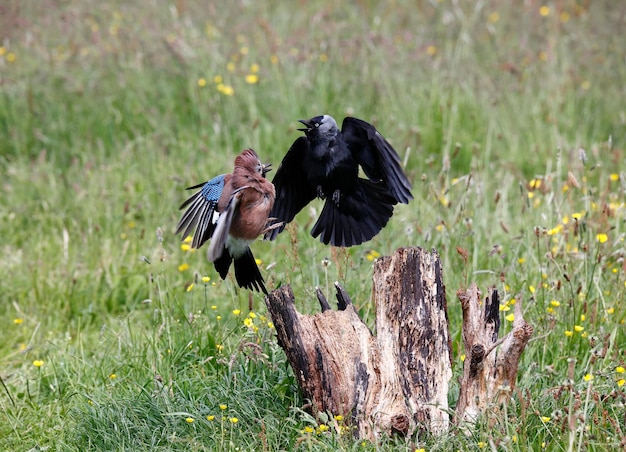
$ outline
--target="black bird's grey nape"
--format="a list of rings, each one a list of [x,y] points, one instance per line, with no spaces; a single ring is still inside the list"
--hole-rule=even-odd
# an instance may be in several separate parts
[[[340,131],[334,118],[328,115],[320,115],[307,120],[299,120],[306,127],[298,129],[306,134],[296,139],[285,156],[273,180],[276,191],[276,200],[270,216],[283,225],[267,231],[265,239],[273,240],[295,216],[303,208],[316,197],[325,199],[324,207],[310,234],[319,238],[323,243],[347,247],[360,244],[371,239],[386,225],[393,213],[393,206],[398,203],[408,203],[412,198],[411,185],[402,169],[399,156],[388,141],[371,124],[356,118],[344,118]],[[359,166],[368,178],[359,178]]]

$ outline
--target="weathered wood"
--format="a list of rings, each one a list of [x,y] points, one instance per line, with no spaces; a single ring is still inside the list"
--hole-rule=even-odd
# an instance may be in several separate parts
[[[296,311],[290,286],[285,286],[269,294],[266,303],[276,329],[279,343],[284,350],[306,398],[310,400],[312,411],[340,414],[350,420],[358,437],[374,439],[382,433],[412,434],[418,428],[438,434],[447,430],[449,421],[447,397],[448,383],[451,376],[450,346],[445,291],[438,254],[418,248],[404,248],[396,251],[395,255],[377,260],[374,272],[374,300],[376,307],[376,337],[359,318],[347,293],[336,283],[338,310],[333,312],[320,290],[317,295],[323,312],[313,315],[302,315]]]
[[[383,433],[409,435],[426,430],[434,434],[443,434],[449,428],[448,386],[451,375],[451,349],[445,291],[439,257],[435,251],[428,252],[420,248],[400,248],[390,257],[382,257],[376,261],[373,278],[373,297],[376,308],[376,336],[362,323],[346,291],[335,282],[338,310],[333,310],[320,289],[315,292],[322,312],[314,315],[302,315],[295,308],[293,291],[287,285],[269,294],[265,300],[276,329],[279,344],[284,350],[313,413],[325,412],[343,416],[354,428],[355,436],[374,440]],[[500,321],[498,295],[495,289],[481,306],[479,289],[473,284],[469,290],[457,292],[463,311],[463,342],[467,353],[456,412],[456,421],[466,430],[483,412],[497,413],[498,407],[508,400],[515,383],[519,359],[532,333],[532,327],[523,319],[520,300],[515,304],[513,330],[504,337],[498,340]]]
[[[498,336],[500,324],[498,292],[494,289],[490,296],[485,299],[484,308],[481,308],[481,292],[473,283],[467,291],[458,291],[457,296],[461,303],[463,314],[463,342],[467,355],[465,360],[458,404],[456,408],[456,420],[463,428],[472,425],[482,413],[489,412],[494,420],[498,414],[500,406],[508,401],[515,385],[519,361],[522,353],[532,334],[534,328],[523,319],[521,298],[517,297],[514,306],[514,318],[511,331],[499,341]]]

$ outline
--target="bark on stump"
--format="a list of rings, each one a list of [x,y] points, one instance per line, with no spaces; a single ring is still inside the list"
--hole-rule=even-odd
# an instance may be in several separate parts
[[[450,345],[445,290],[438,253],[412,247],[399,249],[392,257],[382,257],[375,263],[373,296],[376,307],[376,337],[362,321],[344,290],[336,283],[338,310],[333,311],[318,289],[318,298],[323,312],[313,315],[302,315],[295,309],[293,292],[287,285],[269,294],[266,303],[276,329],[279,344],[284,350],[306,398],[310,400],[312,411],[343,415],[355,427],[355,436],[373,440],[382,433],[410,435],[418,428],[437,434],[447,431],[449,425],[448,402],[448,383],[451,377]]]
[[[498,339],[500,323],[499,298],[495,288],[484,302],[484,307],[481,308],[481,292],[473,283],[467,291],[460,290],[457,295],[461,303],[463,314],[462,334],[466,354],[458,404],[456,410],[457,421],[464,430],[475,423],[480,414],[488,411],[491,415],[490,424],[494,423],[499,412],[500,406],[508,401],[515,385],[519,361],[522,353],[532,334],[534,328],[523,319],[521,296],[516,297],[512,330],[503,339]]]
[[[448,404],[448,386],[451,375],[451,350],[447,307],[440,260],[435,250],[429,252],[416,247],[398,249],[393,256],[377,259],[374,270],[373,297],[376,308],[376,335],[361,321],[347,293],[336,283],[338,310],[333,311],[320,290],[316,293],[323,312],[313,315],[302,315],[295,308],[293,291],[287,285],[270,293],[265,300],[276,329],[278,342],[285,352],[313,414],[326,413],[343,416],[355,429],[355,436],[374,440],[383,433],[409,435],[424,430],[437,435],[447,432],[450,422]],[[500,405],[508,400],[514,387],[520,357],[532,333],[532,327],[523,319],[520,298],[515,305],[512,331],[499,341],[500,312],[497,293],[494,289],[481,310],[480,291],[473,283],[468,290],[457,292],[463,311],[463,340],[467,357],[465,361],[455,419],[465,432],[484,411],[492,409],[497,414]]]

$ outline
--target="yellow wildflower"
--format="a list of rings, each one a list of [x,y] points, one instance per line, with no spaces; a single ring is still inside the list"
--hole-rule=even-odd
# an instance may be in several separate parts
[[[259,79],[258,75],[254,74],[247,74],[245,78],[245,81],[249,84],[255,84],[257,83]]]

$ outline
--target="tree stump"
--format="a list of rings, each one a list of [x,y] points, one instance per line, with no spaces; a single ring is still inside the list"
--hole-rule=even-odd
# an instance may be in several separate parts
[[[356,436],[373,440],[382,433],[410,435],[418,429],[440,434],[448,430],[449,420],[447,394],[451,371],[450,346],[446,300],[439,257],[435,251],[428,252],[420,248],[401,248],[391,257],[382,257],[375,262],[373,295],[376,308],[376,337],[362,321],[344,290],[336,283],[338,310],[334,312],[318,289],[318,298],[323,312],[313,315],[302,315],[295,309],[293,292],[287,285],[269,294],[266,303],[276,329],[279,344],[284,350],[306,398],[310,400],[312,411],[343,415],[354,427]]]
[[[492,290],[491,296],[485,299],[484,308],[481,309],[481,293],[473,283],[467,291],[460,290],[457,295],[461,303],[463,314],[462,334],[466,355],[459,399],[456,409],[457,422],[465,429],[474,423],[482,412],[489,411],[492,415],[491,424],[498,414],[500,406],[509,399],[515,385],[519,361],[522,353],[533,332],[532,326],[523,319],[521,297],[516,297],[512,330],[500,340],[498,339],[500,323],[499,299],[497,290]],[[496,352],[498,345],[500,349]]]
[[[450,424],[448,405],[448,385],[452,375],[451,348],[446,300],[440,260],[435,250],[429,252],[417,247],[397,249],[393,256],[379,258],[375,264],[373,279],[373,297],[376,308],[375,336],[360,319],[347,293],[335,282],[338,310],[333,310],[318,288],[317,296],[322,312],[314,315],[302,315],[295,309],[293,292],[287,285],[270,293],[264,300],[276,329],[278,342],[285,352],[300,386],[313,414],[326,413],[343,416],[354,428],[355,436],[375,441],[381,434],[411,435],[424,431],[437,435],[447,432]],[[496,290],[485,303],[484,314],[479,308],[480,291],[473,284],[467,292],[459,291],[458,295],[463,309],[463,337],[467,355],[456,413],[458,422],[474,422],[480,413],[503,400],[514,386],[519,358],[532,332],[532,327],[523,320],[520,302],[516,303],[513,331],[499,341],[499,308]],[[503,349],[497,354],[492,351],[501,343]]]

